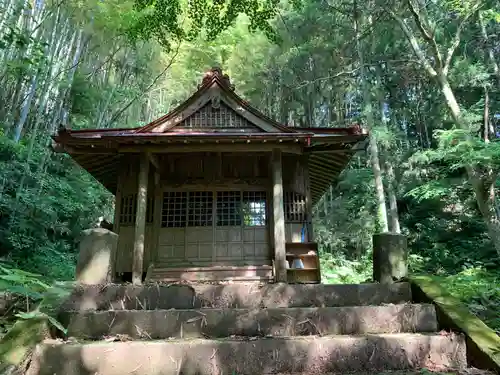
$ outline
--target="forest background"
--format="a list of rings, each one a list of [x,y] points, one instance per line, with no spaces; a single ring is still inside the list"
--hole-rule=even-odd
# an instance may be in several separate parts
[[[78,237],[82,230],[95,226],[100,216],[112,221],[113,197],[68,157],[50,151],[50,136],[61,126],[84,128],[140,127],[174,108],[192,93],[206,70],[217,65],[230,75],[238,93],[262,111],[288,126],[344,127],[359,124],[371,131],[367,152],[356,155],[335,186],[315,206],[315,228],[320,247],[324,283],[359,283],[371,278],[372,234],[389,230],[408,235],[411,272],[431,274],[489,324],[500,332],[500,212],[498,204],[500,161],[500,66],[500,2],[473,0],[400,1],[312,0],[293,1],[255,0],[210,1],[206,0],[0,0],[0,254],[3,276],[12,267],[40,274],[45,281],[73,279],[76,261]]]

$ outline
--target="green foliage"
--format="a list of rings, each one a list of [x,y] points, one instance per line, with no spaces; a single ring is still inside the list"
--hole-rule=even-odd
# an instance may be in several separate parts
[[[25,320],[46,320],[52,325],[65,334],[67,333],[67,330],[58,320],[51,316],[46,313],[42,312],[38,310],[35,310],[30,312],[24,313],[17,313],[15,316],[18,318]]]
[[[40,64],[46,63],[45,50],[47,46],[46,43],[41,42],[32,36],[27,34],[17,26],[8,26],[6,32],[2,35],[0,33],[0,51],[12,48],[19,50],[22,54],[14,61],[8,62],[6,74],[10,77],[21,77],[28,78],[30,73],[35,73]],[[27,49],[31,49],[29,54],[25,53]]]
[[[0,256],[7,257],[14,265],[25,270],[42,274],[48,279],[71,280],[74,276],[74,268],[77,250],[77,238],[82,230],[89,228],[96,222],[99,216],[109,217],[111,213],[111,196],[99,184],[67,157],[54,154],[47,155],[48,150],[37,146],[28,160],[29,148],[23,144],[17,144],[2,136],[0,140],[0,184],[2,193],[0,197]],[[101,207],[101,211],[96,211],[93,207]]]
[[[371,246],[371,236],[374,232],[376,223],[372,214],[375,208],[375,201],[372,175],[369,169],[353,169],[346,170],[341,180],[334,191],[325,195],[322,200],[317,206],[315,212],[315,228],[317,240],[321,244],[324,252],[340,257],[345,256],[349,259],[359,259]]]
[[[330,284],[356,284],[363,283],[372,279],[372,263],[369,254],[365,254],[360,260],[350,260],[341,255],[333,255],[329,253],[321,254],[320,262],[322,273],[322,282]]]
[[[42,280],[45,279],[40,275],[13,268],[5,264],[0,264],[0,288],[3,296],[7,295],[12,304],[10,313],[2,318],[7,319],[11,315],[24,320],[45,320],[65,334],[66,330],[55,317],[58,308],[65,298],[69,296],[73,284],[57,282],[51,285]]]
[[[435,149],[415,153],[412,157],[410,161],[421,166],[436,163],[440,163],[444,169],[453,171],[461,169],[468,165],[476,167],[480,167],[484,169],[491,169],[496,173],[500,168],[500,142],[495,142],[487,143],[475,135],[470,132],[458,129],[452,129],[450,130],[438,130],[435,132],[438,143]]]
[[[444,277],[438,277],[437,279],[442,286],[452,295],[467,304],[471,312],[475,314],[493,329],[500,333],[500,316],[497,311],[500,305],[500,289],[494,286],[500,285],[500,273],[498,269],[492,269],[488,270],[481,267],[471,267],[465,269],[457,274]]]
[[[21,295],[34,300],[39,300],[43,297],[43,293],[50,287],[45,282],[41,281],[39,275],[17,269],[15,269],[0,265],[0,290],[6,293]]]
[[[277,35],[268,22],[276,15],[278,0],[203,0],[189,1],[185,4],[179,0],[135,0],[135,9],[138,13],[134,16],[134,21],[127,30],[127,34],[134,40],[155,38],[167,51],[171,51],[172,43],[185,40],[192,41],[203,31],[208,40],[213,40],[222,32],[235,23],[241,13],[248,15],[250,22],[249,28],[251,32],[261,30],[271,39],[276,39]]]
[[[483,181],[492,182],[499,194],[500,142],[494,142],[500,104],[497,76],[489,54],[498,50],[498,12],[493,1],[483,1],[480,11],[488,37],[484,37],[479,17],[475,14],[462,25],[459,44],[452,58],[448,77],[468,130],[457,130],[436,80],[430,78],[415,59],[411,46],[377,1],[364,4],[359,10],[361,43],[356,43],[353,1],[277,0],[106,0],[91,0],[83,2],[51,2],[31,30],[21,15],[32,10],[20,2],[13,11],[0,14],[6,26],[0,32],[0,98],[7,104],[0,107],[0,121],[6,132],[0,138],[0,255],[19,268],[44,275],[41,281],[73,279],[76,260],[76,242],[80,231],[93,225],[99,216],[111,216],[112,196],[68,157],[49,153],[45,144],[59,122],[74,128],[129,127],[149,122],[172,109],[193,92],[205,71],[216,64],[222,67],[243,97],[278,121],[295,126],[345,127],[358,122],[367,109],[361,88],[367,83],[375,122],[371,130],[378,143],[381,161],[391,162],[395,173],[394,186],[402,232],[408,236],[411,271],[438,275],[480,315],[496,326],[494,314],[499,305],[495,290],[499,262],[465,173],[465,166],[474,165]],[[377,202],[372,169],[367,155],[357,155],[332,189],[315,206],[314,221],[325,282],[356,283],[371,279],[371,238],[378,230],[376,220]],[[475,1],[446,0],[428,3],[422,11],[425,26],[435,34],[438,51],[442,53],[450,47],[460,22],[468,15]],[[34,76],[37,80],[36,92],[18,144],[8,140],[16,130]],[[407,20],[426,56],[433,55],[433,49],[420,34],[405,1],[394,7]],[[17,290],[39,298],[45,291],[33,281]],[[491,143],[483,142],[485,117],[487,122]],[[82,56],[73,64],[79,34]],[[363,53],[366,74],[361,77],[359,51]],[[382,162],[386,196],[388,178]],[[0,0],[0,5],[14,2]]]

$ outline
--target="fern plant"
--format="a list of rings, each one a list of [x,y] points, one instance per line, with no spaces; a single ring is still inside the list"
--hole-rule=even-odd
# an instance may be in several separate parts
[[[29,319],[46,320],[52,325],[61,331],[66,335],[66,330],[60,322],[55,318],[57,310],[63,300],[69,296],[71,289],[72,283],[56,283],[50,285],[43,281],[43,276],[7,266],[6,264],[0,264],[0,288],[4,293],[6,298],[11,298],[19,303],[12,303],[6,315],[10,312],[17,318],[26,320]]]

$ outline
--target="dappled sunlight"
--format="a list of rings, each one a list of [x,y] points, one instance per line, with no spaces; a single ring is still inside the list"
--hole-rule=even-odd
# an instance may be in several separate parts
[[[500,213],[498,205],[500,166],[499,13],[494,1],[407,1],[305,0],[285,2],[270,0],[159,1],[148,0],[90,1],[0,0],[0,316],[0,373],[6,372],[31,375],[239,375],[358,373],[368,375],[384,371],[453,370],[464,371],[473,366],[500,371]],[[70,296],[48,289],[57,280],[75,280]]]
[[[76,281],[82,285],[89,284],[104,284],[112,281],[113,275],[114,259],[118,242],[118,235],[104,228],[99,228],[95,229],[89,229],[83,232],[79,247],[79,257],[76,268]]]
[[[468,343],[467,349],[471,363],[480,367],[495,370],[500,369],[500,337],[490,328],[483,322],[475,316],[463,305],[431,277],[425,276],[416,276],[411,279],[416,288],[415,291],[419,293],[416,298],[429,300],[436,304],[441,327],[456,330],[463,332],[467,335]]]
[[[74,344],[61,344],[45,348],[43,362],[47,367],[40,369],[40,374],[61,374],[59,361],[62,357],[73,363],[68,367],[62,366],[67,371],[64,375],[97,373],[113,375],[117,375],[133,371],[140,374],[187,374],[198,375],[224,373],[229,374],[234,372],[244,375],[259,373],[296,373],[307,372],[316,373],[373,370],[417,368],[428,367],[437,370],[445,370],[463,367],[464,356],[450,350],[448,340],[440,336],[371,335],[366,337],[346,336],[261,339],[225,340],[214,341],[202,339],[175,341],[125,342],[117,343],[80,345]]]

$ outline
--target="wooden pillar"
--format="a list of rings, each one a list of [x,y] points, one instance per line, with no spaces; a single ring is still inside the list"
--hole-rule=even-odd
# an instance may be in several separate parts
[[[123,159],[120,159],[118,168],[117,187],[115,194],[115,208],[113,224],[113,232],[119,235],[120,231],[120,227],[121,209],[122,211],[121,203],[122,195],[123,173]],[[117,259],[118,259],[120,249],[119,246],[119,236],[118,238],[118,242],[113,255],[112,260],[112,282],[115,282],[117,277],[116,270]]]
[[[146,215],[147,205],[149,166],[149,157],[145,154],[141,154],[140,159],[138,177],[137,205],[135,225],[135,233],[133,257],[132,276],[132,281],[134,285],[140,285],[142,282],[143,266],[145,243]]]
[[[272,153],[272,172],[273,194],[273,230],[275,267],[276,273],[275,277],[277,282],[287,282],[286,252],[285,239],[284,201],[282,167],[282,154],[280,149],[274,149]]]
[[[158,249],[159,245],[159,237],[161,226],[162,215],[163,195],[162,187],[161,182],[161,176],[157,169],[155,175],[154,181],[155,185],[153,188],[154,200],[154,206],[153,213],[154,211],[153,224],[153,238],[151,239],[152,243],[150,250],[150,255],[151,263],[158,263],[159,259],[159,253]]]
[[[312,221],[313,212],[312,205],[311,187],[310,183],[309,170],[309,156],[304,156],[302,160],[302,166],[304,173],[303,172],[305,196],[306,214],[307,242],[314,242],[314,235]]]

